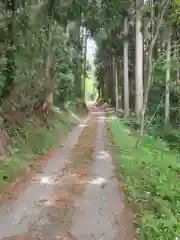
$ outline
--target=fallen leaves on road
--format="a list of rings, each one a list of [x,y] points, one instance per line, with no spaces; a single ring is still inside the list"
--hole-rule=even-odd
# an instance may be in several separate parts
[[[78,141],[74,148],[67,158],[66,164],[64,169],[60,172],[52,193],[52,198],[44,203],[45,209],[45,214],[42,214],[47,216],[48,222],[47,226],[43,227],[40,234],[44,236],[43,239],[47,240],[52,239],[56,239],[70,240],[74,240],[73,236],[70,235],[69,230],[72,224],[72,217],[75,210],[73,204],[75,200],[84,190],[85,186],[89,179],[88,178],[89,167],[92,162],[92,158],[93,146],[96,133],[96,123],[94,119],[89,119],[87,126],[83,130],[81,135],[78,140]],[[39,228],[37,231],[40,232]],[[59,236],[60,232],[62,234]]]

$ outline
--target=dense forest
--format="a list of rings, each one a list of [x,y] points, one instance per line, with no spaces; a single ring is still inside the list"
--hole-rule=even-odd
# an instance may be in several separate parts
[[[82,26],[83,6],[75,2],[63,3],[63,4],[58,1],[11,1],[2,1],[0,6],[1,10],[0,28],[1,34],[1,51],[0,61],[1,67],[0,76],[1,88],[0,86],[1,102],[1,153],[3,156],[5,146],[8,141],[8,135],[11,135],[25,125],[28,119],[35,115],[47,123],[51,113],[53,104],[63,106],[68,102],[72,103],[84,97],[84,89],[83,80],[85,76],[85,55],[84,48],[87,37],[84,32],[86,31]]]
[[[134,1],[130,0],[43,0],[0,0],[0,154],[2,158],[10,152],[18,151],[16,144],[14,149],[8,146],[12,144],[10,139],[20,135],[26,143],[28,136],[23,135],[22,129],[32,120],[38,118],[50,132],[54,111],[54,105],[62,109],[67,108],[85,108],[86,92],[85,87],[88,76],[87,51],[87,43],[90,38],[94,40],[97,49],[94,63],[95,67],[96,85],[99,99],[114,107],[117,116],[127,119],[126,125],[131,126],[136,133],[137,140],[135,144],[137,148],[145,141],[143,136],[149,134],[156,138],[164,139],[173,150],[178,151],[180,142],[180,0],[138,0]],[[144,239],[179,239],[180,230],[178,226],[176,213],[169,214],[172,219],[168,222],[163,221],[154,223],[152,218],[144,219],[144,231],[141,232]],[[176,186],[176,203],[167,195],[166,204],[162,204],[168,216],[168,209],[178,208],[177,213],[179,212],[179,206],[177,202],[180,196],[179,186]],[[159,201],[153,208],[160,208],[161,204]],[[158,233],[164,230],[162,234]]]
[[[124,116],[126,117],[135,115],[140,123],[140,136],[142,136],[144,128],[144,122],[148,123],[150,122],[161,128],[162,132],[167,133],[172,127],[177,128],[179,120],[179,96],[178,98],[179,81],[179,1],[163,1],[148,1],[145,3],[136,0],[136,5],[130,1],[122,1],[122,4],[112,4],[113,18],[109,14],[109,5],[104,8],[101,19],[106,19],[107,23],[101,30],[96,40],[98,47],[96,62],[96,72],[99,83],[99,95],[115,106],[116,103],[116,112],[120,108],[124,110]],[[174,137],[178,137],[178,133],[173,133]]]
[[[96,68],[99,96],[118,108],[124,109],[124,115],[127,116],[135,114],[141,123],[140,135],[142,135],[144,127],[145,115],[154,116],[151,121],[156,121],[156,125],[163,125],[166,130],[170,126],[177,126],[179,118],[178,100],[179,72],[179,1],[150,1],[144,2],[123,1],[119,2],[75,1],[61,2],[55,1],[1,1],[1,111],[2,124],[7,128],[20,124],[36,110],[45,108],[45,102],[53,99],[54,103],[63,104],[70,100],[84,97],[84,81],[86,73],[86,52],[87,38],[90,37],[94,39],[97,45]]]
[[[82,2],[71,1],[64,3],[56,1],[5,1],[1,1],[1,115],[2,121],[6,126],[16,124],[21,119],[30,116],[35,109],[42,107],[47,98],[53,98],[55,102],[65,102],[76,97],[82,98],[84,94],[84,78],[86,70],[86,52],[87,36],[93,37],[98,47],[96,61],[96,73],[98,82],[99,96],[110,102],[118,108],[124,109],[125,117],[135,112],[136,116],[141,119],[141,136],[144,128],[144,117],[146,112],[150,115],[155,114],[159,125],[163,120],[165,128],[170,124],[178,124],[179,115],[178,104],[179,66],[179,30],[179,1],[169,2],[150,1],[145,3],[128,1],[119,2],[113,1],[108,3],[92,1]]]

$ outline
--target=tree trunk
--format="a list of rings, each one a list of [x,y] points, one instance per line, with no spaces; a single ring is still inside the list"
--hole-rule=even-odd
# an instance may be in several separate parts
[[[106,75],[107,79],[106,80],[108,84],[107,87],[108,98],[108,102],[114,106],[115,106],[115,96],[114,92],[115,94],[114,87],[114,81],[113,77],[114,79],[113,72],[113,61],[112,57],[109,57],[108,61],[107,72],[107,77]]]
[[[176,51],[175,49],[176,53],[176,60],[177,64],[176,77],[177,75],[176,80],[177,78],[176,82],[179,83],[180,83],[180,67],[179,54],[179,46],[176,45]]]
[[[165,132],[167,128],[169,123],[170,104],[169,94],[169,90],[170,74],[170,68],[171,52],[171,27],[169,24],[169,32],[167,45],[166,56],[166,60],[167,58],[166,62],[167,66],[166,71],[166,76],[165,93],[165,115],[164,124]]]
[[[142,25],[141,20],[141,12],[140,7],[143,2],[136,0],[136,71],[135,75],[136,87],[136,115],[139,119],[142,108],[143,102],[143,35],[141,29]]]
[[[104,79],[101,79],[99,84],[100,86],[100,90],[99,95],[100,93],[99,97],[101,98],[104,98],[105,97],[104,94]]]
[[[127,40],[125,40],[124,43],[124,116],[127,117],[129,116],[129,83],[128,70],[129,72],[128,67],[128,45],[129,45]],[[126,38],[128,34],[128,20],[129,19],[125,18],[124,23],[124,32]]]
[[[123,75],[123,65],[122,61],[118,61],[117,66],[117,72],[119,87],[118,85],[119,100],[119,107],[122,109],[124,109],[124,84],[122,79]]]
[[[74,56],[73,57],[73,72],[75,80],[75,93],[77,97],[82,97],[82,74],[81,76],[82,72],[81,51],[80,32],[80,24],[81,22],[78,18],[77,20],[71,23],[70,32],[70,38],[74,46],[75,52]]]
[[[110,97],[112,106],[115,106],[116,103],[114,102],[116,101],[115,98],[115,90],[114,92],[115,86],[114,75],[113,62],[113,58],[111,58],[110,67],[110,76],[109,81],[110,93]]]
[[[154,10],[153,6],[153,2],[151,2],[151,22],[152,26],[151,31],[151,39],[149,48],[148,53],[148,72],[147,83],[145,89],[143,105],[141,113],[140,122],[139,137],[137,143],[138,146],[140,144],[144,129],[144,124],[146,108],[147,108],[148,98],[150,88],[152,80],[152,73],[153,69],[152,62],[153,50],[157,37],[158,36],[160,27],[162,23],[164,14],[166,9],[168,5],[168,1],[166,4],[161,14],[158,22],[156,26],[156,32],[154,29],[154,22],[153,18],[154,14],[153,10]]]
[[[83,58],[84,64],[84,68],[83,71],[84,69],[83,79],[84,77],[83,82],[83,86],[84,100],[85,98],[85,89],[86,75],[87,61],[87,28],[85,28],[85,34],[84,38],[85,42],[84,51],[84,60]]]
[[[53,60],[53,53],[52,38],[52,20],[50,20],[49,27],[48,38],[48,42],[47,57],[46,63],[45,74],[46,79],[47,83],[53,82],[52,81],[52,76]]]
[[[50,2],[49,7],[49,12],[48,10],[49,16],[48,35],[48,44],[47,51],[46,64],[45,71],[46,87],[48,90],[48,94],[46,97],[43,107],[42,107],[44,110],[48,108],[47,116],[49,113],[49,111],[51,111],[53,103],[54,95],[53,88],[54,90],[54,57],[53,38],[53,24],[52,11],[52,7]]]
[[[104,83],[103,87],[104,91],[103,90],[104,94],[103,97],[106,102],[108,102],[109,98],[108,100],[109,96],[108,93],[109,95],[108,90],[108,75],[109,77],[108,71],[109,69],[107,65],[105,69]]]
[[[129,45],[129,77],[129,93],[130,97],[129,98],[130,112],[131,116],[134,116],[135,110],[135,78],[135,66],[134,62],[135,56],[135,26],[133,25],[130,30],[129,33],[133,34],[132,35],[132,40]]]
[[[116,115],[118,115],[119,105],[119,100],[118,85],[118,74],[117,70],[118,72],[117,67],[117,63],[118,62],[114,61],[114,70],[115,84],[115,88],[116,102]]]
[[[152,75],[152,69],[153,71],[152,64],[153,47],[153,45],[152,41],[149,48],[148,57],[148,80],[145,88],[144,99],[143,105],[141,113],[140,121],[139,138],[137,142],[137,145],[139,145],[141,140],[142,134],[143,136],[144,126],[145,114],[147,106],[148,100],[149,91],[151,83]]]

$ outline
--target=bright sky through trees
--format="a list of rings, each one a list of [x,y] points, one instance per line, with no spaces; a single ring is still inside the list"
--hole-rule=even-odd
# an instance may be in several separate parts
[[[91,65],[92,67],[94,66],[92,66],[95,58],[96,48],[96,44],[94,40],[90,38],[88,38],[87,45],[87,59]]]

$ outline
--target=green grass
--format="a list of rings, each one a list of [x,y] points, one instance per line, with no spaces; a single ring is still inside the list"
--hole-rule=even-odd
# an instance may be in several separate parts
[[[137,231],[138,239],[145,240],[179,240],[180,232],[180,155],[177,155],[175,152],[168,150],[166,143],[159,139],[157,140],[147,135],[142,138],[143,145],[139,148],[135,148],[136,139],[122,121],[117,119],[110,119],[108,125],[110,134],[114,145],[118,163],[119,163],[119,177],[125,180],[128,200],[133,203],[137,212]]]
[[[53,119],[52,129],[48,129],[44,126],[36,126],[29,121],[20,132],[16,133],[12,140],[10,147],[10,153],[8,157],[4,161],[0,163],[0,189],[3,190],[10,182],[14,181],[25,168],[29,166],[32,168],[36,161],[38,156],[46,154],[48,150],[60,144],[60,140],[65,137],[66,134],[71,127],[77,123],[77,119],[76,119],[67,112],[62,112],[59,116]]]

